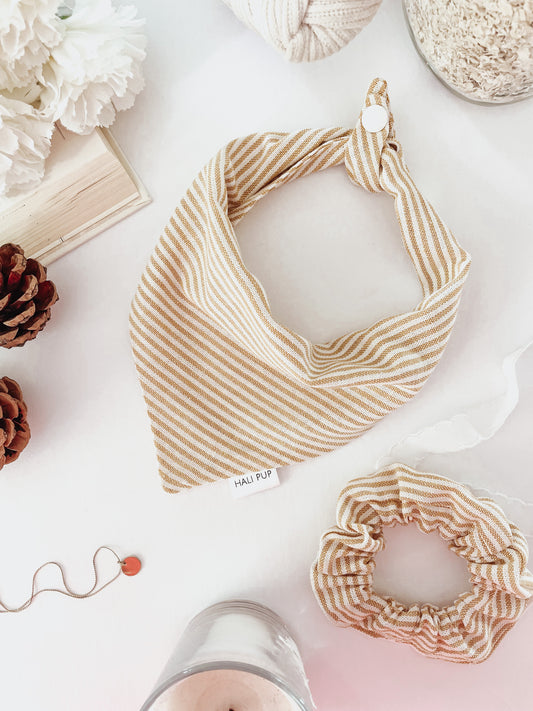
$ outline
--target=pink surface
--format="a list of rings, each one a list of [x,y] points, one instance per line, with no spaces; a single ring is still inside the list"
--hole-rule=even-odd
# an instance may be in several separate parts
[[[318,711],[455,711],[528,711],[533,707],[532,650],[533,628],[533,613],[530,609],[490,658],[480,665],[457,665],[419,657],[413,650],[382,640],[365,639],[350,630],[339,630],[333,636],[329,634],[331,649],[314,653],[305,661]]]

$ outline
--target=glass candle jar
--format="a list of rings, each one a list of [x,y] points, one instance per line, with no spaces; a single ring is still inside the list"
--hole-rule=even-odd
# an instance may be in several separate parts
[[[505,103],[519,100],[533,95],[533,0],[426,0],[404,0],[404,7],[412,39],[419,53],[437,77],[453,91],[461,97],[477,103],[490,104]]]
[[[234,600],[216,604],[199,613],[188,625],[149,699],[144,704],[141,711],[254,711],[310,711],[314,709],[301,658],[295,643],[281,619],[268,608],[250,601]]]

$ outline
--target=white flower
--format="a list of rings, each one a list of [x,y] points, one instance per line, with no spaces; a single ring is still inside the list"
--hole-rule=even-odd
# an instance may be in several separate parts
[[[50,49],[58,43],[61,37],[60,19],[55,15],[59,4],[58,0],[0,0],[0,88],[8,91],[26,84],[31,80],[34,73],[48,58]]]
[[[115,9],[109,0],[78,0],[71,16],[63,21],[64,34],[62,40],[51,52],[50,60],[43,66],[40,80],[44,87],[41,96],[41,109],[53,120],[60,119],[65,127],[77,133],[84,134],[91,132],[96,125],[109,126],[114,120],[117,111],[129,108],[144,85],[140,66],[145,57],[145,38],[141,30],[145,20],[136,19],[136,9],[131,6],[121,6]]]
[[[0,195],[12,196],[31,190],[38,186],[44,174],[44,162],[50,150],[50,140],[54,128],[52,122],[46,119],[35,109],[30,105],[22,101],[6,97],[0,93]]]

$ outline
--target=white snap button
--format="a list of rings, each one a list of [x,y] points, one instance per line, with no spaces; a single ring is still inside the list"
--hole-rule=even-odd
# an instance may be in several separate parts
[[[362,113],[362,125],[368,132],[375,133],[379,132],[387,125],[389,116],[387,111],[383,106],[377,105],[372,105],[365,108]]]

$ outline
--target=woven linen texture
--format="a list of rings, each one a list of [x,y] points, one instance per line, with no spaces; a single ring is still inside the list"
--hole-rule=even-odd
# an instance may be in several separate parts
[[[318,60],[337,52],[349,42],[371,21],[381,4],[381,0],[224,0],[240,20],[256,31],[288,59],[297,62]]]
[[[369,477],[354,479],[341,493],[337,507],[337,525],[323,534],[317,559],[312,567],[311,580],[316,597],[324,612],[340,626],[351,627],[374,637],[383,637],[408,644],[427,656],[459,663],[478,663],[486,659],[524,611],[527,599],[533,595],[533,575],[527,570],[528,548],[526,540],[517,527],[507,520],[502,510],[490,499],[476,497],[464,486],[444,477],[429,473],[421,473],[397,463]],[[471,590],[460,595],[452,605],[442,608],[427,604],[417,604],[407,607],[390,597],[377,595],[373,590],[374,555],[384,548],[383,527],[413,522],[424,533],[437,531],[453,552],[464,559],[470,572]]]
[[[142,276],[130,313],[131,337],[135,361],[151,421],[164,489],[173,492],[222,478],[305,460],[345,444],[417,393],[439,361],[453,325],[470,258],[417,189],[403,161],[401,147],[395,138],[391,112],[387,125],[378,133],[366,133],[360,118],[355,129],[302,130],[296,133],[255,134],[229,142],[201,171],[171,217]],[[383,190],[393,197],[404,245],[415,267],[423,293],[422,301],[413,309],[322,344],[314,344],[274,321],[263,286],[244,266],[233,227],[266,193],[297,178],[344,162],[351,181],[374,193]],[[390,109],[384,80],[373,80],[366,98],[366,105],[378,104]]]

